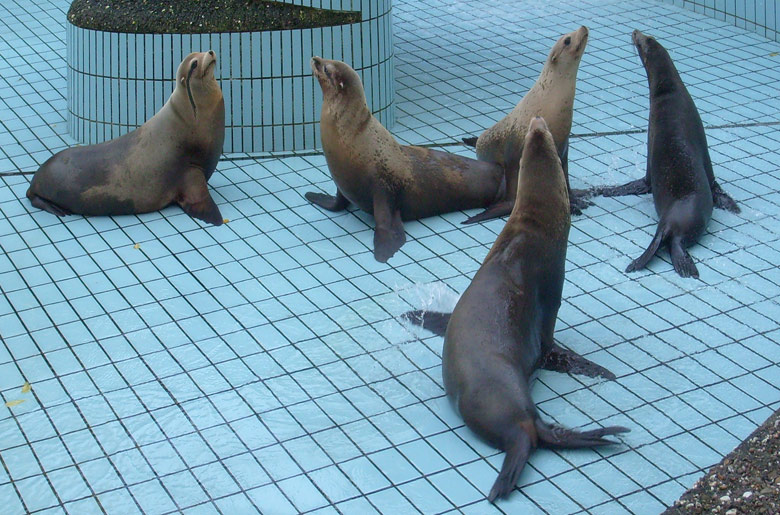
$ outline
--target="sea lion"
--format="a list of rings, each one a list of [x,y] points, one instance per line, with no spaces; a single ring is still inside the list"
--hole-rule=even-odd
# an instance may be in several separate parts
[[[602,367],[558,345],[554,340],[554,328],[560,304],[564,279],[567,242],[570,225],[570,208],[565,178],[554,140],[543,119],[537,117],[532,120],[526,132],[517,185],[517,196],[509,219],[468,287],[459,300],[452,314],[415,311],[404,315],[411,321],[444,336],[442,372],[446,392],[468,427],[489,443],[507,452],[501,471],[487,498],[492,502],[511,493],[532,448],[538,447],[565,448],[606,445],[614,442],[601,437],[628,431],[625,427],[614,426],[582,432],[555,426],[541,420],[530,395],[530,384],[538,368],[577,373],[614,379],[614,375]]]
[[[406,242],[402,221],[428,217],[448,212],[488,206],[502,196],[503,170],[498,165],[421,147],[400,145],[370,112],[367,106],[363,86],[357,73],[344,62],[313,57],[311,63],[313,74],[320,83],[324,97],[321,118],[322,145],[330,173],[338,189],[335,196],[309,192],[305,196],[311,202],[329,211],[341,211],[351,202],[374,216],[376,224],[374,239],[374,255],[377,261],[385,262]]]
[[[635,30],[631,37],[647,73],[650,95],[647,168],[645,177],[620,186],[594,188],[594,193],[607,196],[636,195],[651,192],[659,219],[657,230],[651,243],[644,253],[627,267],[626,273],[643,268],[662,245],[669,245],[673,267],[681,277],[699,277],[698,271],[686,248],[695,243],[705,230],[714,206],[736,213],[741,212],[736,203],[715,180],[703,125],[695,105],[665,48],[653,38]]]
[[[213,75],[217,57],[213,51],[189,54],[178,67],[175,89],[164,106],[139,128],[113,140],[95,145],[71,147],[52,156],[35,173],[27,193],[32,205],[59,216],[71,214],[94,215],[122,215],[155,211],[175,202],[189,215],[215,225],[222,225],[223,219],[207,188],[207,182],[216,168],[223,146],[225,126],[223,94]]]
[[[523,146],[524,137],[530,121],[536,115],[544,118],[553,136],[565,175],[572,213],[581,215],[581,210],[591,204],[581,192],[570,190],[568,174],[568,141],[572,123],[576,81],[579,65],[587,44],[589,29],[582,25],[578,30],[561,36],[552,48],[537,81],[509,114],[475,139],[465,138],[467,144],[476,144],[477,159],[497,163],[505,169],[506,179],[506,197],[485,211],[468,219],[463,223],[472,223],[506,215],[512,210],[516,189],[518,168]]]

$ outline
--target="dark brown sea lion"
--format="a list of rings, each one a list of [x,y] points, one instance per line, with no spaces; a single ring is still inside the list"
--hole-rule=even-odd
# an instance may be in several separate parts
[[[172,203],[177,203],[191,216],[215,225],[222,225],[223,219],[207,188],[207,182],[216,168],[224,140],[224,102],[221,90],[214,76],[216,57],[213,51],[189,54],[178,68],[176,86],[166,104],[150,119],[139,128],[114,140],[94,145],[72,147],[57,153],[45,162],[34,175],[27,193],[32,205],[59,216],[71,214],[94,215],[118,215],[144,213],[159,210]]]
[[[374,257],[384,263],[406,242],[402,221],[423,218],[453,211],[484,207],[494,202],[502,195],[503,170],[498,165],[421,147],[400,145],[372,114],[367,107],[362,83],[357,73],[344,62],[314,57],[311,62],[313,73],[320,83],[324,97],[321,119],[321,134],[323,149],[331,175],[338,189],[335,196],[312,192],[306,193],[306,199],[327,210],[338,211],[345,209],[350,202],[374,216],[376,224],[374,239]]]
[[[669,245],[673,267],[681,277],[699,277],[698,271],[686,248],[697,242],[705,230],[714,206],[736,213],[741,212],[734,200],[720,187],[714,176],[704,129],[699,114],[666,49],[654,39],[636,30],[631,35],[647,74],[650,93],[650,110],[648,136],[647,172],[645,177],[620,186],[594,188],[594,193],[606,196],[635,195],[652,192],[656,210],[660,218],[655,236],[646,251],[626,268],[627,273],[643,268],[662,245]]]
[[[614,375],[602,367],[558,345],[554,340],[554,327],[561,302],[570,219],[570,209],[565,178],[553,138],[542,118],[534,118],[528,127],[520,165],[516,199],[510,217],[471,283],[459,300],[452,314],[413,312],[405,314],[411,321],[444,336],[443,359],[443,376],[446,392],[468,427],[492,445],[506,451],[502,469],[489,494],[489,501],[508,495],[512,491],[532,449],[536,447],[568,448],[614,444],[602,436],[625,432],[629,429],[616,426],[581,432],[552,425],[541,420],[530,395],[530,384],[538,368],[577,373],[614,379]]]
[[[499,163],[506,171],[506,197],[482,213],[468,219],[465,223],[471,223],[506,215],[511,212],[515,196],[519,163],[526,131],[532,118],[538,116],[544,118],[553,136],[558,154],[561,159],[569,195],[572,213],[578,214],[590,204],[580,191],[572,192],[569,186],[568,169],[568,142],[571,129],[578,68],[587,44],[589,32],[587,27],[581,26],[578,30],[564,35],[555,43],[535,84],[509,114],[479,136],[476,142],[471,139],[463,139],[469,144],[476,143],[477,159]]]

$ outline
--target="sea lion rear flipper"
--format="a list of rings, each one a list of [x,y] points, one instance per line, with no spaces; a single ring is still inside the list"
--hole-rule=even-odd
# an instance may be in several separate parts
[[[504,216],[510,214],[514,205],[514,200],[510,201],[505,201],[499,202],[489,207],[481,213],[471,217],[460,223],[465,224],[470,224]]]
[[[405,242],[405,234],[400,209],[396,208],[388,193],[380,188],[374,193],[373,206],[373,212],[376,223],[374,237],[374,255],[376,260],[383,263],[395,254]]]
[[[726,193],[716,181],[713,181],[711,187],[713,198],[713,203],[715,207],[726,210],[733,213],[740,213],[741,210],[732,197]]]
[[[463,143],[471,147],[476,147],[478,137],[464,137],[466,138],[462,138]]]
[[[607,186],[595,187],[592,189],[593,195],[599,195],[607,197],[645,194],[651,192],[650,182],[645,178],[638,179],[619,186]]]
[[[72,212],[62,207],[57,205],[52,202],[41,197],[35,194],[30,194],[28,191],[28,197],[34,207],[44,210],[50,213],[60,217],[66,216],[72,214]]]
[[[655,254],[662,244],[666,237],[666,231],[663,223],[659,223],[656,234],[655,235],[649,246],[641,256],[630,263],[625,272],[632,272],[644,268],[649,261]]]
[[[692,277],[698,279],[699,275],[698,271],[689,253],[683,247],[680,238],[673,238],[669,245],[672,263],[675,270],[682,278]]]
[[[555,342],[540,368],[565,373],[585,375],[589,377],[602,377],[609,380],[613,380],[617,378],[613,373],[605,368],[570,350],[566,349],[556,343]]]
[[[314,192],[307,192],[304,197],[312,203],[321,207],[326,210],[336,212],[341,211],[347,208],[349,204],[348,200],[338,189],[335,196]]]
[[[184,211],[193,218],[196,218],[217,226],[222,225],[223,219],[218,207],[212,198],[207,188],[206,178],[202,170],[193,168],[188,171],[182,181],[182,190],[177,201]]]
[[[630,432],[630,429],[620,426],[611,426],[583,432],[544,422],[540,419],[536,419],[535,424],[539,440],[539,446],[554,449],[561,449],[600,446],[620,443],[615,441],[603,438],[603,436],[618,434],[619,433]]]
[[[570,209],[570,213],[576,215],[581,215],[583,209],[595,205],[589,199],[592,190],[572,189],[569,191]]]
[[[514,490],[518,479],[528,459],[532,447],[530,438],[524,430],[520,430],[518,434],[517,440],[507,449],[501,470],[488,496],[488,501],[492,503],[498,498],[505,497]]]
[[[446,332],[447,326],[452,315],[451,313],[445,313],[420,310],[415,310],[403,314],[402,317],[406,319],[414,325],[417,325],[440,336],[444,336]]]

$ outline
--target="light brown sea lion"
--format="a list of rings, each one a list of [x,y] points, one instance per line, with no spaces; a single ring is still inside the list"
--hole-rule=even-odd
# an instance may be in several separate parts
[[[468,219],[463,223],[472,223],[506,215],[511,212],[515,196],[519,163],[526,131],[532,118],[539,115],[544,118],[554,139],[563,168],[570,200],[572,214],[580,214],[582,209],[591,204],[581,192],[571,192],[568,175],[568,141],[572,123],[576,81],[579,65],[587,44],[589,32],[588,27],[582,26],[577,30],[564,35],[555,43],[535,84],[509,114],[479,136],[476,140],[477,159],[498,163],[506,170],[506,197],[485,211]],[[465,138],[465,143],[474,144],[473,138]]]
[[[55,154],[41,166],[32,179],[27,195],[34,206],[60,216],[71,214],[96,215],[118,215],[144,213],[159,210],[172,203],[178,203],[189,215],[215,225],[222,225],[223,219],[207,188],[207,182],[215,169],[222,151],[225,127],[223,94],[213,75],[217,57],[213,51],[189,54],[178,67],[176,86],[165,105],[150,119],[136,130],[110,141],[94,145],[72,147]]]
[[[554,340],[554,327],[561,302],[570,219],[570,208],[565,178],[553,138],[542,118],[533,118],[524,137],[525,142],[520,164],[516,199],[509,219],[468,287],[459,300],[452,314],[411,312],[404,315],[411,321],[444,336],[442,371],[446,393],[468,427],[493,446],[506,451],[502,469],[488,496],[490,501],[506,496],[513,490],[532,449],[538,446],[553,448],[574,448],[612,444],[602,436],[629,431],[624,427],[614,426],[582,432],[555,426],[541,420],[530,394],[530,384],[538,368],[615,378],[611,372],[575,353],[559,346]]]
[[[698,271],[686,248],[694,244],[705,231],[714,206],[736,213],[741,211],[734,201],[715,180],[702,121],[694,103],[665,48],[653,38],[635,30],[631,37],[646,71],[650,92],[650,109],[648,135],[648,151],[646,176],[623,185],[596,188],[593,193],[610,196],[652,193],[659,220],[655,236],[644,253],[627,267],[626,272],[631,272],[645,267],[662,245],[668,245],[674,270],[682,277],[699,277]]]
[[[321,117],[321,134],[323,149],[331,175],[338,189],[335,196],[311,192],[305,194],[307,199],[327,210],[338,211],[345,209],[350,202],[374,216],[376,224],[374,239],[374,257],[384,263],[406,242],[402,221],[428,217],[448,212],[488,206],[502,196],[503,171],[499,165],[421,147],[400,145],[370,112],[367,106],[363,86],[357,73],[344,62],[314,57],[311,62],[313,73],[320,83],[324,98]]]

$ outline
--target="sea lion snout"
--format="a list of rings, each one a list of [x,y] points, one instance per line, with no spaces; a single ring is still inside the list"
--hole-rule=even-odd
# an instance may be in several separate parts
[[[636,28],[632,33],[632,39],[633,43],[637,46],[637,48],[645,47],[651,38],[645,35]]]
[[[544,132],[548,131],[548,127],[544,119],[540,116],[537,116],[531,119],[528,130],[529,133],[536,132]]]
[[[319,56],[315,56],[311,58],[310,65],[315,75],[322,72],[322,58],[318,57]]]
[[[645,35],[636,28],[632,33],[632,42],[636,48],[642,62],[644,65],[645,57],[650,49],[649,42],[653,39],[650,37]]]
[[[213,71],[216,67],[217,59],[215,52],[213,50],[209,50],[203,54],[203,67],[202,77],[206,78],[206,76],[209,71]]]
[[[318,56],[313,56],[310,63],[314,77],[318,80],[325,93],[327,87],[328,89],[332,81],[331,72],[328,68],[328,64],[326,60]]]
[[[579,41],[575,49],[575,52],[579,52],[587,43],[589,36],[589,30],[586,26],[582,26],[578,29],[577,34],[579,38]]]

